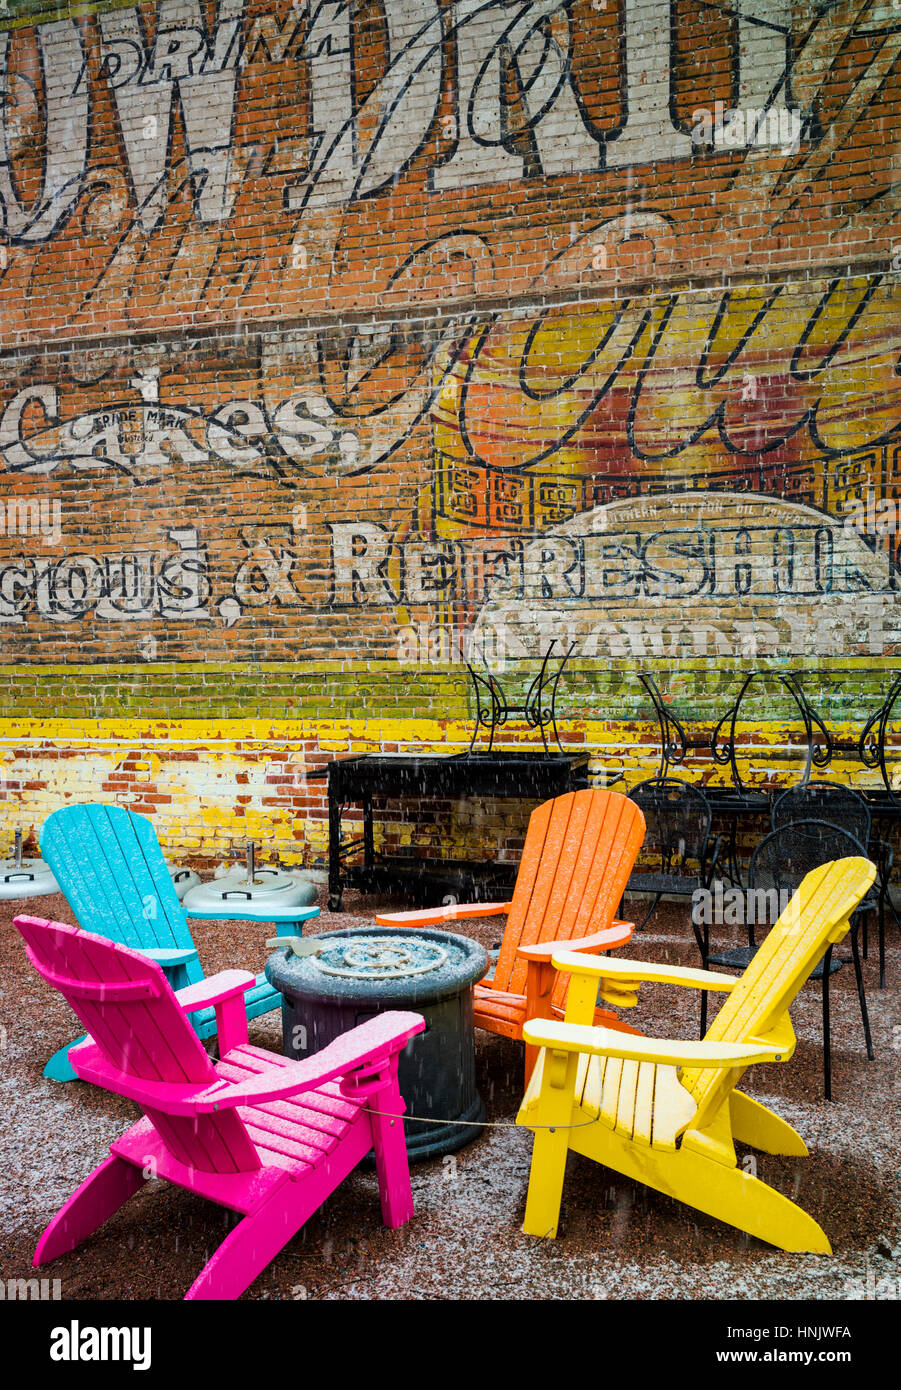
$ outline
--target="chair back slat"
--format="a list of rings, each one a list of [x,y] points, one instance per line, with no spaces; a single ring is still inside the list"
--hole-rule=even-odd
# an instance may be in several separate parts
[[[726,1000],[706,1034],[709,1041],[743,1042],[766,1033],[778,1023],[830,945],[840,940],[848,931],[853,913],[875,879],[875,866],[863,857],[851,857],[824,864],[809,872]],[[738,1081],[742,1073],[733,1069],[684,1069],[680,1080],[708,1114]]]
[[[623,795],[611,791],[586,789],[561,796],[538,807],[531,816],[511,907],[494,978],[496,988],[523,993],[528,965],[516,955],[517,947],[551,941],[568,941],[599,931],[612,923],[644,834],[644,818],[639,808]],[[561,977],[555,988],[555,1003],[566,991],[566,979]]]
[[[185,914],[178,899],[150,819],[116,806],[88,804],[62,808],[47,818],[40,833],[40,847],[82,927],[134,947],[189,948],[193,943]]]
[[[569,901],[574,911],[571,927],[567,910],[565,939],[579,938],[601,928],[615,916],[643,841],[646,827],[643,812],[631,799],[614,792],[594,792],[588,824],[570,890]]]
[[[109,1066],[103,1081],[115,1092],[117,1074],[147,1082],[206,1085],[218,1079],[216,1071],[177,1000],[159,964],[128,948],[73,926],[20,915],[14,922],[25,941],[28,957],[43,978],[60,989]],[[145,1110],[172,1154],[182,1162],[212,1172],[248,1171],[260,1166],[258,1155],[239,1116],[233,1110],[210,1116],[171,1116],[162,1107]],[[130,993],[130,986],[145,985],[146,994]],[[72,1055],[73,1065],[78,1072],[78,1049]],[[109,986],[112,992],[105,998],[102,986]]]
[[[57,986],[114,1068],[141,1079],[178,1083],[209,1080],[215,1075],[211,1062],[167,985],[163,990],[158,982],[163,973],[156,963],[126,948],[70,926],[23,917],[15,919],[27,945],[29,958],[47,982]],[[155,999],[104,1001],[71,991],[56,982],[67,977],[93,984],[144,981],[156,987]]]

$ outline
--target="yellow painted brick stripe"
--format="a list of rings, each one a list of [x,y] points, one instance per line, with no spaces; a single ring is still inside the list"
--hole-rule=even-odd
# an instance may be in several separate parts
[[[135,0],[71,0],[56,4],[48,3],[29,6],[16,4],[16,0],[8,0],[8,8],[0,7],[0,30],[13,29],[55,21],[66,18],[75,18],[129,7],[135,4]]]
[[[39,718],[0,718],[0,742],[39,740],[54,743],[115,741],[139,745],[144,743],[208,745],[219,743],[306,743],[315,739],[323,746],[355,740],[376,746],[383,743],[420,744],[470,743],[472,723],[419,719],[385,718],[323,720],[209,719],[164,720],[141,718],[105,719]],[[635,724],[620,720],[557,720],[561,735],[579,733],[586,745],[615,743],[618,730],[623,738],[633,731]],[[780,721],[765,722],[751,721],[737,725],[738,733],[777,737],[785,728]],[[840,738],[855,738],[860,729],[856,722],[834,723],[833,732]],[[522,722],[507,726],[512,734],[528,734],[528,741],[535,744],[537,735]],[[708,729],[713,721],[705,721],[701,727]],[[522,737],[502,741],[523,742]],[[652,723],[651,718],[634,723]],[[573,751],[578,751],[579,743],[573,743]]]

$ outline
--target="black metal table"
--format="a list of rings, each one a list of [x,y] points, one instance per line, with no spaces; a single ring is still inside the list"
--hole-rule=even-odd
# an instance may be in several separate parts
[[[780,787],[769,791],[741,791],[728,787],[705,788],[704,790],[715,818],[723,818],[729,822],[725,865],[727,874],[733,886],[743,887],[743,879],[739,861],[738,838],[739,822],[746,819],[765,818],[768,823],[774,800],[785,789]],[[764,835],[770,829],[767,823]]]
[[[327,766],[329,819],[329,906],[332,911],[341,909],[343,888],[349,884],[370,891],[410,890],[420,903],[464,895],[471,901],[488,900],[511,889],[515,878],[515,866],[490,862],[417,859],[410,857],[375,855],[373,828],[373,798],[425,798],[514,797],[541,801],[588,786],[589,754],[559,754],[530,751],[467,752],[455,755],[367,754],[333,761]],[[363,812],[363,836],[341,845],[341,818],[350,803],[361,803]],[[352,855],[361,851],[362,861],[352,862]]]

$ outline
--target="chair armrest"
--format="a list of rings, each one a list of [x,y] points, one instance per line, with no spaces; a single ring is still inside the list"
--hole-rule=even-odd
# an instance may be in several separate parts
[[[768,1061],[782,1061],[792,1054],[781,1047],[749,1042],[687,1041],[660,1039],[629,1035],[599,1027],[584,1026],[544,1019],[537,1019],[525,1023],[522,1036],[529,1044],[558,1051],[584,1053],[680,1067],[740,1067]]]
[[[600,961],[564,951],[559,951],[552,957],[555,968],[567,973],[607,978],[618,987],[647,982],[660,982],[713,991],[730,992],[741,978],[712,971],[659,963],[633,961],[622,958],[605,957]]]
[[[230,998],[243,993],[255,984],[255,976],[250,972],[239,970],[226,970],[197,983],[183,988],[175,992],[175,997],[185,1013],[192,1013],[221,1003]]]
[[[541,962],[551,962],[555,954],[560,952],[561,945],[565,945],[566,950],[570,952],[588,952],[603,951],[626,944],[632,937],[634,930],[634,923],[615,920],[610,927],[584,938],[571,940],[564,943],[552,941],[528,946],[518,947],[516,953],[530,961]]]
[[[300,923],[320,915],[320,907],[299,907],[291,909],[269,909],[264,911],[246,906],[240,906],[233,909],[218,908],[214,909],[186,909],[187,917],[201,920],[246,921],[265,923]]]
[[[391,1010],[346,1032],[312,1057],[299,1062],[273,1066],[248,1081],[237,1083],[219,1082],[192,1097],[192,1107],[198,1113],[208,1113],[245,1104],[258,1104],[320,1086],[363,1065],[375,1066],[401,1050],[410,1039],[425,1028],[425,1020],[418,1014]]]
[[[141,946],[133,948],[140,954],[158,963],[164,970],[188,963],[198,957],[197,949],[193,947],[183,948],[155,948]]]
[[[452,904],[436,908],[385,914],[376,914],[375,919],[379,925],[392,926],[420,927],[452,921],[501,915],[508,913],[512,903],[496,903]]]

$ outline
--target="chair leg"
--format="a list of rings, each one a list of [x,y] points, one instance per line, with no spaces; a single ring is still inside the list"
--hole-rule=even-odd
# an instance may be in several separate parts
[[[43,1072],[43,1077],[58,1082],[65,1082],[78,1079],[69,1059],[69,1050],[84,1041],[87,1035],[82,1035],[77,1039],[65,1045],[56,1051],[47,1062]]]
[[[693,911],[690,918],[692,928],[701,958],[702,964],[702,970],[707,968],[706,962],[709,949],[709,926],[705,921],[703,934],[699,928],[699,924],[694,919]]]
[[[700,1210],[782,1250],[797,1252],[831,1253],[831,1244],[819,1224],[792,1201],[757,1178],[739,1168],[728,1168],[723,1165],[702,1160],[689,1163],[683,1159],[684,1177],[672,1194]]]
[[[868,1059],[873,1061],[875,1057],[872,1041],[862,973],[857,928],[856,923],[851,930],[850,935],[852,954],[865,1041]]]
[[[808,1150],[802,1138],[789,1124],[758,1101],[737,1089],[730,1094],[730,1116],[733,1139],[765,1153],[779,1155],[808,1156]]]
[[[636,929],[642,931],[654,912],[662,897],[662,893],[657,893],[654,898],[650,908]]]
[[[245,1216],[220,1245],[193,1283],[185,1296],[186,1301],[237,1299],[289,1242],[328,1193],[320,1189],[314,1195],[307,1190],[305,1199],[293,1198],[282,1185],[253,1215]]]
[[[545,1051],[543,1065],[546,1069],[543,1074],[538,1105],[525,1120],[518,1116],[517,1123],[535,1124],[531,1166],[524,1219],[522,1230],[524,1234],[550,1238],[556,1237],[570,1139],[579,1057],[575,1052],[567,1054],[564,1062]]]
[[[701,992],[700,1007],[699,1037],[703,1040],[707,1030],[708,991],[704,990]],[[699,943],[702,960],[702,969],[708,970],[709,946],[709,923],[705,920],[703,927],[703,935]]]
[[[884,936],[884,927],[882,925],[880,939],[880,988],[885,988]],[[891,909],[897,927],[901,930],[901,918],[887,890],[883,901],[887,898],[888,904]]]
[[[568,1129],[552,1131],[545,1129],[535,1133],[526,1206],[522,1230],[524,1234],[552,1238],[557,1234],[568,1150]]]
[[[382,1214],[385,1225],[393,1229],[404,1225],[414,1214],[414,1209],[404,1131],[401,1115],[404,1108],[396,1083],[371,1097],[373,1111],[387,1112],[394,1111],[393,1115],[369,1111]]]
[[[74,1249],[96,1230],[126,1202],[145,1182],[141,1169],[117,1156],[111,1155],[88,1177],[68,1200],[45,1229],[37,1245],[32,1264],[39,1266]]]
[[[741,887],[742,881],[738,861],[738,849],[737,845],[738,831],[738,815],[731,817],[729,837],[728,861],[729,865],[728,873],[733,886]]]
[[[824,1096],[826,1100],[832,1101],[831,1070],[831,1039],[829,987],[832,947],[830,944],[823,958],[822,994],[824,1080]]]

